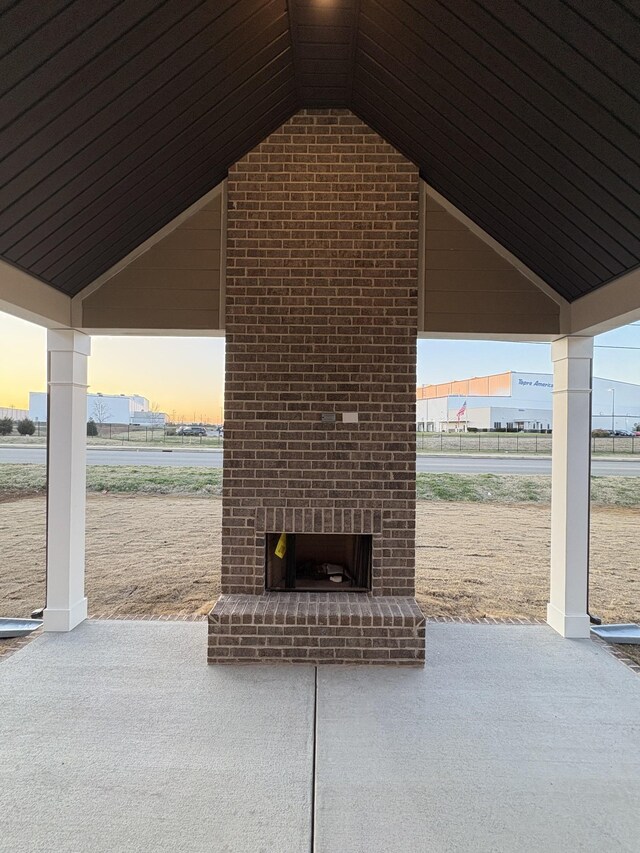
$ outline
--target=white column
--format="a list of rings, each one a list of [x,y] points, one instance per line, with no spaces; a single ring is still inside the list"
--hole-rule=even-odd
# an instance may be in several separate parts
[[[48,381],[49,403],[48,432],[47,547],[47,587],[44,627],[46,631],[69,631],[87,617],[87,600],[84,594],[85,552],[86,462],[87,386],[87,362],[90,351],[90,337],[71,328],[48,331]]]
[[[590,622],[587,610],[588,586],[590,488],[591,383],[593,348],[593,338],[568,336],[552,343],[552,357],[554,373],[553,388],[552,488],[551,507],[551,561],[550,600],[547,610],[547,623],[565,638],[585,638],[589,636]]]

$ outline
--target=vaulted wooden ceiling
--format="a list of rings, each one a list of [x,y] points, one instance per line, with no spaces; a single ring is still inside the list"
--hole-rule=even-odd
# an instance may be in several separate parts
[[[348,107],[419,166],[424,179],[570,301],[640,264],[639,38],[640,5],[634,0],[287,0],[17,0],[0,0],[0,253],[4,259],[69,294],[75,294],[221,181],[231,165],[301,107]]]

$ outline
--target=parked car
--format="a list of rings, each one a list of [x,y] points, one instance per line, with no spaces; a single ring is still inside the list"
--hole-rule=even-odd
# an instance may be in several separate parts
[[[176,435],[183,436],[207,436],[207,432],[205,427],[197,425],[193,425],[179,427],[176,432]]]

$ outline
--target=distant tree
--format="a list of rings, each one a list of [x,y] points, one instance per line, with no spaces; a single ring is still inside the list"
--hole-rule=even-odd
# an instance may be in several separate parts
[[[107,404],[102,399],[97,399],[93,404],[91,414],[91,419],[95,421],[98,424],[102,424],[109,421],[111,417],[111,413]]]
[[[5,417],[0,419],[0,435],[11,435],[13,428],[13,420],[9,417]]]
[[[35,432],[35,425],[33,421],[28,418],[25,418],[17,422],[17,430],[20,435],[27,435],[32,436]]]
[[[87,423],[87,436],[93,437],[98,436],[98,428],[96,423],[93,419],[89,419]]]
[[[151,424],[152,428],[158,426],[162,425],[164,423],[162,415],[160,411],[159,404],[153,401],[150,407],[151,420]]]

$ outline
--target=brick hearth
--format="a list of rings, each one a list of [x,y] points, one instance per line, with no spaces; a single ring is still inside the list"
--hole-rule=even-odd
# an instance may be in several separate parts
[[[210,662],[283,659],[308,662],[421,663],[424,657],[424,621],[413,598],[415,566],[415,416],[418,232],[418,169],[348,111],[320,110],[300,112],[229,170],[227,197],[225,447],[223,493],[222,596],[209,617]],[[278,532],[371,534],[371,593],[265,593],[265,535]]]
[[[413,598],[364,596],[357,593],[267,593],[261,596],[245,595],[222,595],[210,615],[209,662],[248,662],[274,661],[296,663],[319,663],[416,664],[416,650],[424,647],[425,621],[423,614]]]

